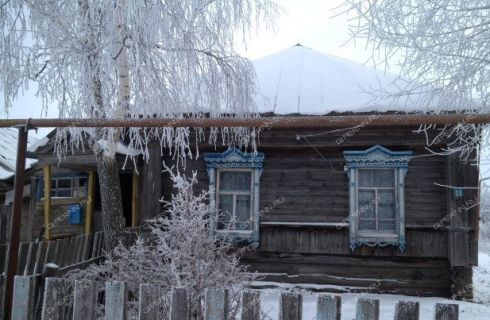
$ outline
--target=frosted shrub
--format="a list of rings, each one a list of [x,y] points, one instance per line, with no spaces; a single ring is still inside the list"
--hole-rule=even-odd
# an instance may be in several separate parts
[[[70,280],[81,279],[88,279],[96,282],[99,290],[104,290],[105,281],[126,281],[129,290],[130,314],[136,315],[138,293],[140,284],[148,283],[161,286],[163,292],[169,293],[172,287],[185,287],[190,295],[193,319],[202,319],[203,313],[201,307],[206,288],[230,288],[231,313],[236,314],[239,307],[239,295],[244,285],[256,278],[255,274],[247,272],[246,267],[239,264],[239,254],[244,248],[238,249],[233,247],[229,240],[217,239],[211,227],[213,225],[209,214],[213,209],[207,202],[208,193],[204,191],[195,195],[193,189],[197,182],[195,172],[190,179],[171,172],[171,177],[176,191],[171,200],[165,203],[166,208],[163,214],[148,223],[154,238],[150,241],[139,237],[133,245],[127,248],[120,244],[111,252],[106,254],[106,259],[100,264],[92,265],[86,269],[72,271],[67,276]],[[156,304],[164,310],[168,308],[166,303]]]

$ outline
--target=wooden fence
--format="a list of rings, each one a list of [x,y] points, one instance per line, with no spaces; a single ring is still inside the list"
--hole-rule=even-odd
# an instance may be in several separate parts
[[[40,296],[38,288],[42,286],[44,278],[55,275],[60,276],[72,269],[86,266],[86,265],[101,260],[104,237],[103,232],[98,232],[94,234],[83,235],[51,241],[29,242],[21,243],[19,247],[18,260],[16,275],[21,276],[29,276],[34,280],[36,288],[31,289],[34,294],[33,299],[38,299]],[[0,248],[0,320],[4,319],[5,288],[4,283],[7,272],[9,248],[9,244],[2,244]]]
[[[98,295],[94,283],[89,281],[76,281],[72,287],[66,280],[59,278],[46,278],[44,297],[40,314],[35,316],[36,312],[32,298],[33,278],[28,276],[18,276],[15,281],[13,319],[20,320],[40,319],[45,320],[68,320],[95,319]],[[172,289],[170,295],[162,295],[159,287],[151,284],[142,284],[140,288],[136,319],[143,320],[155,320],[159,319],[178,320],[186,320],[190,318],[190,306],[187,291],[181,288]],[[128,290],[125,282],[106,282],[105,291],[104,319],[111,320],[128,320]],[[206,292],[204,304],[204,316],[206,320],[223,320],[228,319],[228,291],[220,289],[211,289]],[[341,320],[341,297],[332,295],[320,294],[317,300],[316,320]],[[302,320],[302,294],[282,293],[279,300],[279,320]],[[262,319],[260,293],[256,291],[244,291],[242,297],[241,320],[255,320]],[[379,320],[380,301],[375,299],[358,298],[356,309],[356,320]],[[419,303],[411,301],[399,301],[395,307],[394,320],[419,320]],[[435,320],[457,320],[459,312],[457,304],[436,304]],[[163,311],[162,305],[168,306],[167,311]]]

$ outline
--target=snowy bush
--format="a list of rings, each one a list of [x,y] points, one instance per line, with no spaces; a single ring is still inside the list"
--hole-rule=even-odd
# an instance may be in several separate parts
[[[185,287],[190,295],[193,319],[202,319],[203,313],[201,307],[206,288],[225,288],[230,289],[231,312],[236,314],[240,303],[239,295],[244,285],[256,278],[255,274],[247,272],[246,267],[239,264],[239,253],[246,248],[236,249],[229,240],[217,239],[211,227],[213,225],[209,214],[213,208],[207,203],[207,191],[195,195],[193,189],[197,182],[196,174],[189,178],[170,172],[176,192],[170,201],[165,202],[166,208],[164,213],[149,223],[149,227],[153,235],[151,240],[139,236],[134,245],[127,248],[120,244],[113,251],[106,254],[106,258],[101,264],[93,265],[84,270],[76,270],[67,274],[68,280],[88,279],[96,282],[99,290],[103,291],[106,281],[125,281],[128,285],[130,304],[130,313],[135,315],[140,284],[148,283],[161,286],[163,292],[169,293],[172,287]],[[160,305],[161,309],[166,309],[167,305]]]

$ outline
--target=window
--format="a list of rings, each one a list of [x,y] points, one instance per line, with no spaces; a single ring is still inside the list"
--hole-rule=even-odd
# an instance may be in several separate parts
[[[375,246],[397,245],[403,252],[406,246],[405,233],[404,180],[412,153],[408,151],[400,152],[393,152],[380,146],[375,146],[365,151],[345,151],[344,155],[346,162],[346,171],[349,177],[349,190],[350,206],[349,220],[350,246],[352,250],[362,245]]]
[[[51,192],[50,190],[51,197],[64,197],[73,198],[84,197],[86,196],[87,180],[87,176],[62,176],[58,177],[52,177],[51,180]],[[44,186],[43,179],[41,176],[39,180],[38,191],[38,198],[40,199],[44,197]]]
[[[222,153],[205,153],[204,158],[206,162],[210,181],[210,201],[213,208],[215,208],[213,214],[216,222],[215,229],[218,235],[230,236],[239,240],[246,240],[252,242],[258,242],[259,238],[259,202],[260,180],[264,156],[262,153],[245,153],[233,148],[231,148]]]

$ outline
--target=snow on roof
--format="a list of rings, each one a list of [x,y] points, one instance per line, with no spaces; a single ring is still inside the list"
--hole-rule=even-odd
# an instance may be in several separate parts
[[[392,97],[381,98],[373,100],[373,92],[382,88],[389,91],[397,92],[402,84],[396,75],[378,70],[350,61],[310,49],[299,44],[269,56],[253,61],[258,81],[258,93],[255,100],[260,112],[272,112],[276,114],[287,114],[296,113],[310,115],[315,115],[327,114],[331,112],[363,112],[376,111],[380,112],[393,111],[409,112],[414,111],[425,111],[416,107],[417,97],[406,97],[395,102]]]
[[[0,180],[8,179],[15,175],[16,162],[17,156],[17,150],[18,130],[13,128],[0,128]],[[34,159],[28,158],[26,160],[26,169],[32,168],[38,161]],[[36,138],[29,136],[28,139],[28,146],[37,142]]]

